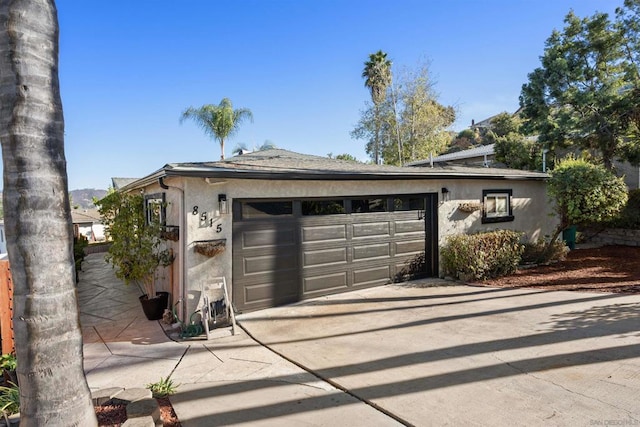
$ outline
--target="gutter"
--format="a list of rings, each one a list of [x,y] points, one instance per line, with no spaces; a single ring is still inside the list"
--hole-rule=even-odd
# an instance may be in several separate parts
[[[180,282],[179,286],[180,292],[179,298],[175,299],[174,304],[178,301],[182,301],[178,315],[182,320],[183,322],[186,321],[185,315],[186,307],[186,302],[184,297],[186,294],[186,270],[186,260],[187,238],[186,217],[184,209],[185,205],[185,192],[183,188],[167,185],[164,181],[164,175],[156,179],[161,188],[167,190],[171,188],[176,189],[180,191],[179,229],[180,251],[179,274]]]

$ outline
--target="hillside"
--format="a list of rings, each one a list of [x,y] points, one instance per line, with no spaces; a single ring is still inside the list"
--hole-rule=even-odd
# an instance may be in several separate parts
[[[71,190],[70,193],[72,207],[77,206],[80,208],[89,209],[95,208],[93,201],[94,196],[99,199],[103,197],[107,194],[107,190],[97,189],[79,189],[77,190]]]

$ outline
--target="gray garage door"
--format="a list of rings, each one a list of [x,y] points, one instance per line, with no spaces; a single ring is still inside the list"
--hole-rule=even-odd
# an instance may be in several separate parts
[[[410,276],[429,276],[437,272],[436,228],[437,194],[410,195],[354,197],[337,199],[307,199],[233,200],[233,298],[238,310],[247,311],[279,305],[317,296],[384,284]]]

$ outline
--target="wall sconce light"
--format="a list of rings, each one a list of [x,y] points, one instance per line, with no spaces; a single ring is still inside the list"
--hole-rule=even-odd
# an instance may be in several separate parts
[[[449,191],[446,187],[442,187],[441,189],[442,197],[443,202],[449,200]]]
[[[218,196],[219,210],[220,214],[226,214],[228,213],[227,204],[227,199],[226,194],[219,194]]]

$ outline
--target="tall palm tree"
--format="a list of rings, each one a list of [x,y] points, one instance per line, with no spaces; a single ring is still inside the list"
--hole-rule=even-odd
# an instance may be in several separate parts
[[[380,50],[377,52],[369,55],[369,60],[364,63],[365,66],[361,76],[365,79],[365,85],[370,91],[374,107],[375,135],[374,145],[375,155],[375,163],[379,165],[381,146],[380,140],[381,118],[380,107],[386,97],[386,92],[391,83],[392,79],[391,68],[392,64],[391,60],[387,59],[387,53]]]
[[[234,110],[230,99],[224,97],[219,105],[206,104],[198,108],[190,107],[183,111],[180,119],[180,123],[187,119],[192,119],[209,135],[220,142],[221,154],[221,159],[224,160],[225,140],[236,132],[243,121],[247,120],[253,120],[252,112],[248,109],[242,108]]]
[[[8,251],[14,287],[14,331],[18,364],[17,374],[20,391],[20,424],[26,426],[44,425],[51,426],[96,426],[97,422],[83,368],[81,333],[76,299],[72,232],[64,147],[64,124],[58,77],[58,29],[57,11],[53,0],[0,0],[0,135],[4,172],[4,186],[3,197]]]

